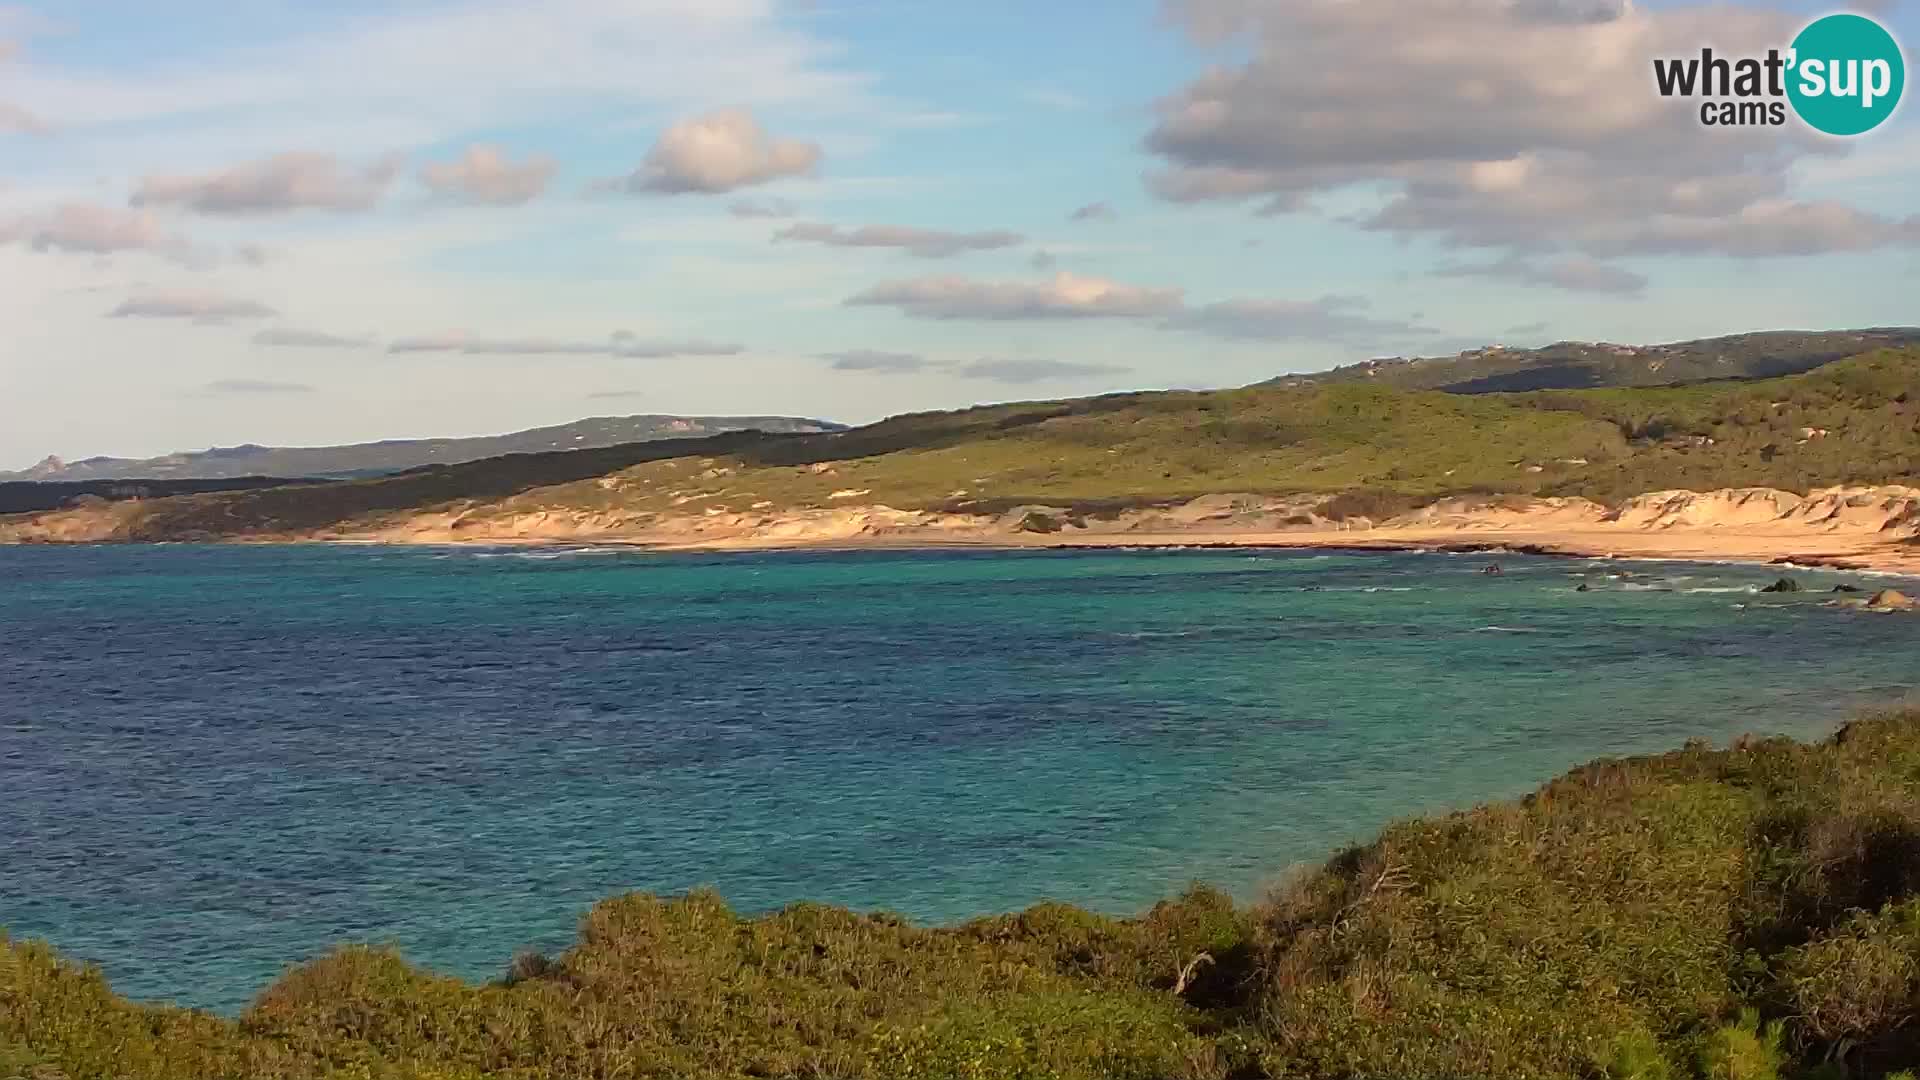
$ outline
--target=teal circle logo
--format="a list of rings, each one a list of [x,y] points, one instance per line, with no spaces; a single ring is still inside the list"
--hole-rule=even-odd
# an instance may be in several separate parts
[[[1904,90],[1905,60],[1901,47],[1889,32],[1874,20],[1857,14],[1833,14],[1814,21],[1794,39],[1788,95],[1797,114],[1810,126],[1829,135],[1848,136],[1860,135],[1879,126],[1894,113]]]

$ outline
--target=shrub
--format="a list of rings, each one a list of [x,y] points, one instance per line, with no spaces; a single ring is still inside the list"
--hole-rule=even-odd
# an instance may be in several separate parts
[[[1920,1006],[1920,901],[1906,901],[1874,914],[1856,912],[1845,924],[1786,955],[1781,976],[1783,990],[1809,1037],[1829,1042],[1865,1043],[1886,1039],[1915,1020]]]
[[[1320,517],[1337,523],[1362,518],[1376,521],[1382,521],[1408,512],[1418,507],[1424,500],[1399,492],[1374,489],[1360,489],[1341,493],[1320,503],[1313,511]]]
[[[1763,1025],[1757,1009],[1743,1009],[1738,1022],[1722,1027],[1708,1037],[1699,1055],[1699,1071],[1704,1080],[1779,1080],[1786,1058],[1784,1050],[1785,1032],[1783,1025],[1777,1021]]]

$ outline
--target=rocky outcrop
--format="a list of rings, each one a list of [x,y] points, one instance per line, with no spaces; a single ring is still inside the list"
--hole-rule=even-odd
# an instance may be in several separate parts
[[[91,501],[87,504],[54,511],[0,517],[0,543],[15,544],[50,543],[96,543],[134,539],[132,527],[142,513],[139,501],[112,502]]]

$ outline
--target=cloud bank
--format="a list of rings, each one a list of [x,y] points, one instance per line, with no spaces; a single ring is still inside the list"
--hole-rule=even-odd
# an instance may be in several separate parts
[[[1920,244],[1920,224],[1842,206],[1795,201],[1788,187],[1794,161],[1848,150],[1796,127],[1704,129],[1693,106],[1659,97],[1651,87],[1652,58],[1693,54],[1708,40],[1723,54],[1761,53],[1790,40],[1803,19],[1789,12],[1748,7],[1636,5],[1625,0],[1406,0],[1384,5],[1332,0],[1171,0],[1170,13],[1202,42],[1241,40],[1252,46],[1249,60],[1211,70],[1163,101],[1144,145],[1163,162],[1147,179],[1153,193],[1175,202],[1255,200],[1266,213],[1309,208],[1317,197],[1350,188],[1385,186],[1387,202],[1352,219],[1362,227],[1464,247],[1581,253],[1595,258],[1642,253],[1770,256]]]

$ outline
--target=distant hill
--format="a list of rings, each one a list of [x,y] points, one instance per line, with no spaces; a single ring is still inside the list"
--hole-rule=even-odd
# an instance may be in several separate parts
[[[69,463],[53,456],[24,471],[0,473],[0,481],[69,482],[142,479],[172,480],[265,477],[292,478],[364,478],[386,475],[428,465],[449,465],[510,454],[598,448],[664,439],[694,438],[750,430],[775,434],[822,433],[843,430],[845,426],[818,420],[772,416],[700,417],[637,415],[590,418],[567,424],[493,436],[385,441],[326,447],[272,447],[249,444],[142,459],[95,457]]]
[[[815,435],[744,432],[569,452],[515,455],[367,480],[153,499],[81,531],[87,539],[174,540],[295,536],[383,527],[433,510],[476,523],[552,514],[653,521],[734,511],[766,514],[867,505],[988,515],[1039,503],[1091,516],[1217,494],[1327,495],[1393,513],[1452,494],[1576,495],[1610,503],[1649,491],[1762,486],[1802,492],[1837,484],[1920,484],[1920,347],[1880,351],[1774,379],[1503,394],[1456,394],[1347,379],[1202,392],[1140,392],[899,416],[857,429]]]
[[[1531,349],[1493,345],[1448,357],[1375,359],[1316,373],[1282,376],[1269,381],[1277,386],[1361,380],[1402,389],[1435,390],[1467,394],[1563,389],[1675,385],[1712,380],[1768,378],[1807,371],[1830,362],[1877,349],[1920,344],[1920,328],[1879,328],[1828,332],[1781,331],[1752,333],[1659,345],[1639,346],[1569,341]]]

